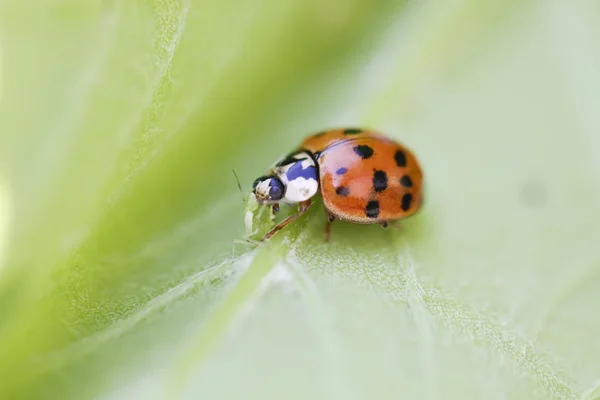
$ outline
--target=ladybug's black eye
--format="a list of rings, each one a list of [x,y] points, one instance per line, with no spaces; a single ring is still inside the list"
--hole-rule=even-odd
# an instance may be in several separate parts
[[[279,178],[273,175],[269,176],[263,176],[255,180],[253,184],[253,192],[256,196],[261,198],[261,201],[277,201],[281,200],[284,196],[285,192],[285,188],[283,184]]]
[[[280,187],[276,184],[277,185],[271,186],[269,193],[269,196],[270,200],[279,200],[282,198],[283,194],[282,188]]]
[[[269,183],[269,191],[268,195],[270,200],[273,201],[277,201],[282,199],[285,191],[284,186],[280,179],[276,178],[277,177],[272,177]]]

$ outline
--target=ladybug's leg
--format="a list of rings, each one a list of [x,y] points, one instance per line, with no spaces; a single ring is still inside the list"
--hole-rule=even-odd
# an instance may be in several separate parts
[[[381,225],[383,228],[387,228],[388,226],[388,221],[383,221],[382,223],[381,221]]]
[[[287,217],[276,226],[272,229],[264,236],[263,241],[270,239],[273,235],[295,220],[307,211],[311,204],[311,199],[306,200],[306,201],[299,203],[298,209],[297,213]]]
[[[279,204],[280,203],[274,203],[272,206],[273,213],[275,214],[275,213],[279,212],[280,209]]]
[[[328,213],[328,220],[325,226],[324,237],[325,237],[325,241],[328,242],[330,238],[331,230],[331,226],[335,218],[333,215]]]

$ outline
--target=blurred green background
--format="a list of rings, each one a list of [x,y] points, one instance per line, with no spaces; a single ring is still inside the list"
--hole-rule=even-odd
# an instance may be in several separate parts
[[[593,1],[397,1],[153,0],[137,1],[3,0],[0,7],[0,399],[44,399],[305,398],[350,399],[600,399],[600,249],[597,244],[600,231],[600,5]],[[322,243],[324,212],[318,206],[263,247],[253,249],[235,242],[244,234],[244,205],[231,169],[236,171],[246,192],[255,178],[312,132],[343,126],[374,127],[403,142],[418,155],[426,175],[426,206],[397,230],[336,222],[330,243]]]

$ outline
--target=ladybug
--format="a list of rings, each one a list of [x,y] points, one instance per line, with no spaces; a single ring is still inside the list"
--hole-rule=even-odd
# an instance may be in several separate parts
[[[384,228],[391,222],[413,215],[420,209],[423,201],[422,188],[423,176],[420,165],[413,153],[403,145],[375,131],[351,128],[322,131],[306,138],[296,150],[279,161],[267,174],[256,179],[253,184],[253,192],[259,205],[270,205],[276,213],[279,209],[279,203],[298,204],[298,212],[286,218],[266,234],[262,240],[266,240],[303,214],[310,206],[315,195],[320,192],[328,218],[325,230],[325,240],[329,239],[332,222],[336,219],[359,224],[381,224]]]

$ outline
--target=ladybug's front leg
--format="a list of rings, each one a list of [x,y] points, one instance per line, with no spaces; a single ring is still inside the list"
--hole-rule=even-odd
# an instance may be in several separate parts
[[[297,213],[287,217],[276,226],[264,236],[263,241],[270,239],[272,236],[306,212],[312,203],[311,199],[306,200],[306,201],[299,203],[298,209]]]
[[[274,203],[272,206],[272,207],[273,214],[277,214],[275,213],[279,212],[280,208],[279,203]]]

